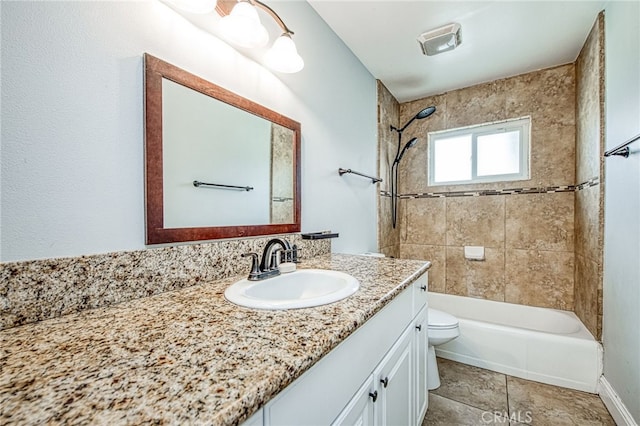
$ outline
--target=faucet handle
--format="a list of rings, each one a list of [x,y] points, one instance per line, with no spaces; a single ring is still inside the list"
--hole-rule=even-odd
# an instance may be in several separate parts
[[[285,253],[287,252],[282,249],[283,248],[277,247],[272,251],[271,256],[269,267],[270,270],[277,269],[279,265],[281,258],[281,252]]]
[[[241,254],[241,257],[249,257],[249,255],[252,259],[252,262],[251,271],[249,275],[249,279],[253,278],[251,277],[256,277],[260,275],[259,261],[259,257],[257,253],[251,252],[247,253]]]
[[[291,253],[291,261],[294,263],[300,263],[300,261],[298,255],[299,251],[303,250],[300,248],[295,244],[292,246]]]

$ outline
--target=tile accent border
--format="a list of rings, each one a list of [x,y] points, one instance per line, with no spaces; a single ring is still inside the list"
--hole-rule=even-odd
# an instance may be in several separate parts
[[[600,181],[600,177],[594,177],[584,182],[577,185],[576,186],[576,191],[583,190],[583,189],[599,185]]]
[[[247,274],[250,268],[250,259],[240,257],[241,253],[251,252],[261,253],[267,242],[274,237],[285,238],[300,249],[300,259],[307,259],[331,252],[331,240],[303,240],[300,234],[286,234],[243,239],[225,240],[148,249],[74,257],[0,263],[0,330],[99,307],[104,307],[131,300],[180,289],[198,284]]]
[[[435,192],[417,193],[399,194],[397,198],[404,199],[433,198],[473,197],[499,195],[509,195],[532,194],[551,193],[574,192],[590,187],[599,185],[599,177],[595,177],[576,185],[553,186],[545,187],[529,187],[502,189],[495,189],[472,191],[451,191]],[[379,196],[391,197],[390,191],[380,191]]]

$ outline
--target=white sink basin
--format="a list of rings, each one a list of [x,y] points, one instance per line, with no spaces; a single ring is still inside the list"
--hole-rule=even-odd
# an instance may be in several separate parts
[[[313,269],[303,269],[259,281],[251,281],[244,279],[233,284],[225,292],[225,298],[231,302],[244,307],[275,310],[291,309],[311,307],[332,303],[345,298],[355,293],[359,287],[359,283],[357,279],[348,274],[336,271]]]

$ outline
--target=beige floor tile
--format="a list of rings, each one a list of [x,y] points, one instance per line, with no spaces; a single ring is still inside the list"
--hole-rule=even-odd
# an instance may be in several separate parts
[[[421,426],[465,426],[486,425],[499,424],[508,425],[508,420],[495,415],[491,412],[486,411],[449,399],[430,393],[429,398],[429,407],[425,418]]]
[[[587,393],[534,382],[507,376],[507,386],[509,398],[509,412],[512,417],[516,413],[521,413],[523,419],[529,411],[532,420],[530,424],[542,426],[551,425],[576,425],[580,426],[597,425],[615,425],[614,421],[597,395]]]
[[[447,398],[484,410],[493,412],[497,411],[504,413],[508,410],[506,379],[505,375],[491,371],[451,361],[441,358],[437,358],[441,381],[441,386],[429,394]]]

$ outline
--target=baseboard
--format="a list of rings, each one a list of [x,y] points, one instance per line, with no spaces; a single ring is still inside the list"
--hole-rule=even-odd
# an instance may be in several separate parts
[[[625,405],[604,375],[600,377],[598,393],[607,408],[618,426],[638,426]]]

